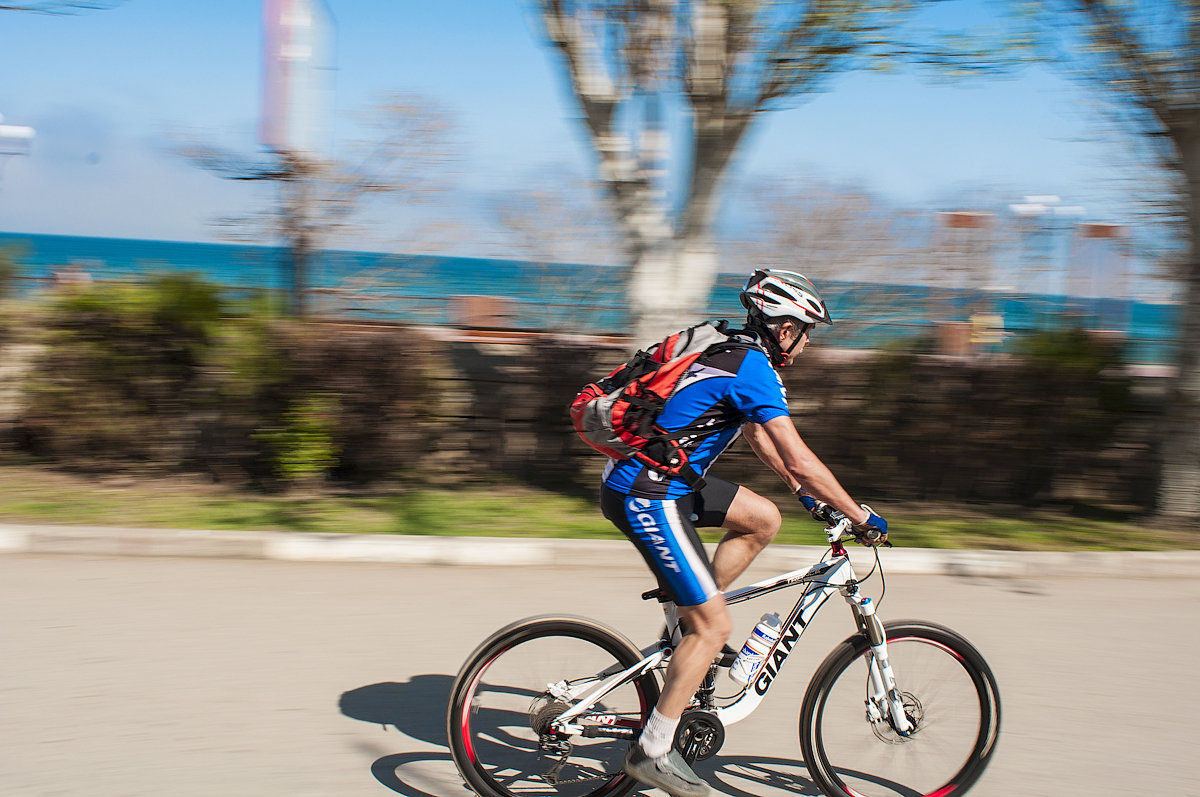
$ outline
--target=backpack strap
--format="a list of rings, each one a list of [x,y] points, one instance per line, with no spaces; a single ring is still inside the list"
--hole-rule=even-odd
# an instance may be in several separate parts
[[[659,436],[651,440],[635,458],[659,472],[681,479],[692,491],[698,491],[705,486],[705,479],[687,461],[681,461],[673,467],[668,464],[672,461],[672,457],[682,453],[677,451],[679,438],[690,436],[706,437],[719,431],[705,427],[686,427],[670,433],[663,430]],[[761,348],[755,342],[732,335],[725,340],[714,343],[707,347],[700,356],[705,357],[723,351]],[[723,334],[728,334],[726,321],[722,320],[712,325]],[[690,335],[694,330],[687,330]]]
[[[700,473],[682,458],[673,443],[674,439],[664,434],[652,439],[637,453],[632,456],[646,466],[661,473],[681,480],[693,491],[702,490],[706,483]]]

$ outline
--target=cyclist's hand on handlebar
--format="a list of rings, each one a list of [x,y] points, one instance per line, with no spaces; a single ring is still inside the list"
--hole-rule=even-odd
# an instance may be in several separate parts
[[[856,541],[867,546],[883,545],[891,547],[888,541],[888,525],[886,520],[877,514],[867,504],[859,504],[869,515],[864,523],[851,525],[850,530]],[[807,494],[796,493],[800,502],[816,521],[832,526],[846,517],[843,513],[830,505],[822,502]]]
[[[798,496],[800,502],[816,521],[831,526],[844,518],[844,514],[828,504],[818,501],[810,495],[804,494]]]
[[[877,514],[866,504],[859,504],[868,514],[867,520],[860,524],[853,524],[851,530],[858,542],[869,546],[886,544],[888,536],[888,526],[887,521]]]

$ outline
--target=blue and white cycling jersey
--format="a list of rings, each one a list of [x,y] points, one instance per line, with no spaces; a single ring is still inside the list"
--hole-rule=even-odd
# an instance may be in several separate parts
[[[695,438],[681,440],[693,468],[702,475],[718,456],[736,440],[745,422],[764,423],[776,417],[789,415],[783,383],[763,350],[755,346],[726,349],[699,358],[684,376],[681,385],[666,403],[659,418],[659,424],[670,432],[696,428]],[[692,491],[682,480],[671,478],[632,459],[609,461],[604,473],[604,483],[614,490],[628,495],[656,499],[677,499]]]

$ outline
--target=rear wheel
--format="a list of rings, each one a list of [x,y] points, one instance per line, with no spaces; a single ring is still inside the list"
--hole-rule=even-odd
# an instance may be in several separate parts
[[[999,732],[1000,702],[994,675],[980,654],[968,641],[949,629],[923,622],[908,621],[885,624],[888,655],[908,720],[916,727],[902,736],[885,720],[871,720],[867,715],[869,643],[861,634],[846,640],[820,665],[807,691],[800,716],[800,738],[807,769],[820,788],[830,797],[942,797],[963,792],[977,780],[990,760]]]
[[[659,689],[654,674],[644,674],[612,691],[575,721],[584,727],[584,734],[567,736],[554,729],[553,721],[607,678],[639,662],[643,656],[629,641],[594,621],[568,617],[544,617],[525,620],[500,630],[474,651],[453,683],[446,726],[453,760],[469,786],[483,797],[516,797],[528,795],[563,795],[567,797],[621,797],[637,784],[621,771],[627,747],[640,733],[658,699]]]

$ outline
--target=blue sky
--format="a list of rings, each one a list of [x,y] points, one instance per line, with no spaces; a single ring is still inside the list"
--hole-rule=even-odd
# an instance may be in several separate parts
[[[169,134],[177,130],[253,152],[260,94],[261,8],[256,0],[208,0],[196,3],[126,0],[112,9],[61,17],[0,11],[0,111],[7,124],[34,126],[38,133],[32,153],[0,162],[0,231],[214,241],[213,218],[252,212],[271,200],[267,186],[219,179],[170,153]],[[1076,86],[1040,67],[1014,78],[948,86],[901,74],[856,74],[837,77],[823,94],[765,117],[745,143],[736,176],[793,175],[856,183],[900,202],[936,209],[942,198],[963,187],[996,187],[1017,202],[1023,195],[1051,194],[1087,207],[1091,218],[1113,222],[1131,211],[1118,182],[1120,151],[1113,134],[1086,103]],[[340,121],[394,91],[427,94],[455,116],[463,149],[461,198],[518,187],[534,173],[589,174],[591,159],[555,55],[543,42],[531,5],[517,0],[327,0],[337,22],[337,63],[333,114]],[[490,254],[482,235],[458,240],[459,254]],[[383,228],[363,238],[385,248],[395,232]],[[404,211],[397,210],[394,225],[402,228]]]

